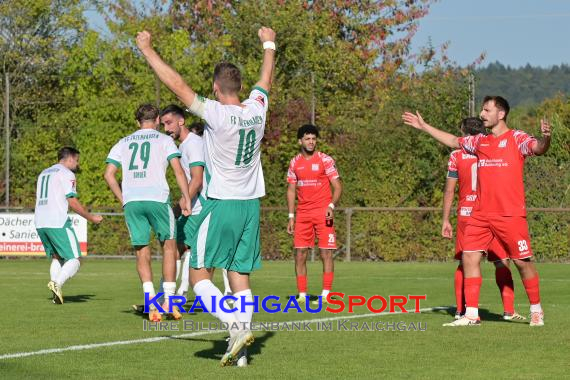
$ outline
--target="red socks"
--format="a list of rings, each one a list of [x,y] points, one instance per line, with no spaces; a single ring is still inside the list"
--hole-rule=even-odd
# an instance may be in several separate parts
[[[464,276],[463,269],[462,265],[459,265],[455,272],[454,280],[454,284],[456,303],[457,308],[455,312],[463,314],[465,312],[464,308],[465,304],[464,289],[463,290],[464,282]]]
[[[299,293],[306,293],[307,291],[307,276],[305,275],[303,276],[297,276],[297,288]]]
[[[496,268],[495,274],[496,276],[496,283],[499,288],[501,295],[504,311],[506,313],[514,314],[514,285],[510,269],[504,266],[502,267]]]
[[[478,304],[479,300],[480,290],[482,282],[482,277],[477,277],[473,278],[464,278],[464,290],[466,307],[478,308]]]
[[[332,285],[334,277],[334,272],[324,272],[323,275],[323,290],[332,290]]]
[[[530,279],[523,280],[523,284],[525,288],[529,301],[531,305],[535,305],[540,303],[539,277],[537,274],[536,276]]]

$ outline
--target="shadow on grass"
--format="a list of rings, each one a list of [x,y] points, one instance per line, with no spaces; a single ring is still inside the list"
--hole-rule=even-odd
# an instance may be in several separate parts
[[[79,295],[64,295],[64,304],[67,303],[79,303],[86,302],[94,298],[96,296],[93,294],[81,294]],[[53,298],[49,298],[50,300]]]
[[[213,340],[206,339],[186,338],[179,338],[179,339],[197,342],[209,342],[213,343],[211,348],[195,352],[193,356],[211,360],[220,360],[228,347],[228,342],[225,338]],[[247,347],[248,359],[248,364],[254,363],[255,356],[261,354],[262,347],[265,347],[265,342],[277,333],[271,331],[267,331],[260,335],[255,335],[255,341],[251,346]]]

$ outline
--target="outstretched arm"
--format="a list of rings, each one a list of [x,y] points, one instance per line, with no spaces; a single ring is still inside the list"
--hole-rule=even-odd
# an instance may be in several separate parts
[[[276,34],[271,28],[263,27],[258,30],[258,35],[264,47],[263,59],[260,78],[256,85],[269,92],[271,88],[275,57],[275,38]]]
[[[191,107],[196,95],[189,85],[185,83],[181,75],[177,73],[174,69],[164,62],[157,52],[152,48],[151,35],[147,30],[137,33],[136,44],[148,63],[159,78],[186,106]]]
[[[534,155],[542,155],[547,152],[550,146],[551,136],[551,127],[548,121],[544,119],[541,119],[541,128],[542,138],[538,139],[532,148]]]
[[[402,116],[404,123],[411,126],[415,128],[426,132],[438,141],[443,144],[449,147],[456,149],[460,147],[458,137],[446,132],[433,127],[425,122],[417,110],[415,114],[409,112],[405,112]]]

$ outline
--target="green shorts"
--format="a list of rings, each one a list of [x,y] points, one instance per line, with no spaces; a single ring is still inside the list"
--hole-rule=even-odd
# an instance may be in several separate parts
[[[160,242],[176,238],[176,225],[174,215],[172,209],[169,204],[152,201],[133,201],[127,203],[124,207],[124,213],[127,226],[129,231],[132,246],[147,246],[150,242],[150,234],[152,229]]]
[[[75,258],[79,258],[81,255],[80,246],[76,235],[72,227],[71,219],[68,219],[63,228],[38,228],[37,231],[45,250],[47,256],[51,258],[55,253],[65,261]]]
[[[203,205],[202,209],[196,220],[197,229],[189,244],[192,253],[190,265],[194,268],[221,268],[242,273],[249,273],[261,267],[260,242],[260,199],[246,200],[226,200],[208,199]]]
[[[197,222],[199,214],[193,215],[188,217],[181,215],[177,220],[177,243],[183,243],[189,247],[191,246],[191,237],[195,234],[197,227]]]

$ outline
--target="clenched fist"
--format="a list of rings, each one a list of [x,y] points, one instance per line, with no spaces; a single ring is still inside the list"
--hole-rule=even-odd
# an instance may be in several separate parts
[[[269,41],[274,42],[275,42],[275,38],[276,34],[271,28],[265,27],[261,27],[258,31],[258,35],[262,43]]]
[[[136,42],[137,45],[140,50],[143,51],[152,47],[151,39],[151,35],[148,31],[144,30],[144,31],[137,33]]]

